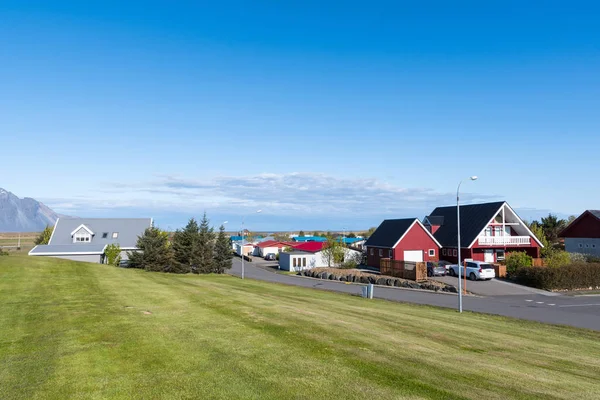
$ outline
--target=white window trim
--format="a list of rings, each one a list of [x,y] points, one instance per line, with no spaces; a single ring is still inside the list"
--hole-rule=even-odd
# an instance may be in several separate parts
[[[113,232],[112,235],[112,239],[117,239],[119,234],[119,232]]]
[[[383,256],[383,249],[379,249],[379,254],[378,252],[380,258],[381,257]]]
[[[429,249],[428,252],[428,256],[430,257],[434,257],[435,255],[435,249]]]

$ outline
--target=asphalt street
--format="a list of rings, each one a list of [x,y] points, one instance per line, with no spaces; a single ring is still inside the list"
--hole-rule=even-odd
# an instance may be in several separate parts
[[[600,296],[567,296],[535,290],[527,290],[518,294],[512,294],[512,287],[506,294],[486,296],[463,296],[463,309],[468,311],[492,314],[553,324],[560,324],[600,331]],[[315,289],[333,291],[355,295],[360,295],[362,291],[361,284],[347,284],[342,282],[328,281],[291,275],[280,274],[247,262],[245,262],[245,277],[270,282],[298,286]],[[430,293],[426,291],[375,286],[374,297],[387,300],[457,309],[458,298],[457,294]],[[235,258],[230,273],[235,276],[241,276],[241,259]]]

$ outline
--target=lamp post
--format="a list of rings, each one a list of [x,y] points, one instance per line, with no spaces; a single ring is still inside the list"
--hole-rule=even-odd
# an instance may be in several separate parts
[[[245,216],[243,216],[242,219],[242,229],[241,234],[242,238],[241,243],[241,270],[241,279],[244,279],[245,272],[244,255],[244,224]],[[260,209],[256,211],[256,213],[260,213],[263,211]]]
[[[461,314],[463,310],[462,293],[461,265],[461,239],[460,232],[461,234],[460,227],[460,214],[459,193],[461,184],[465,180],[461,180],[457,188],[457,244],[458,264],[458,287],[459,297],[458,295],[459,300],[458,305],[459,311]],[[468,180],[474,181],[479,178],[476,176],[471,176]],[[466,274],[466,270],[464,273]]]

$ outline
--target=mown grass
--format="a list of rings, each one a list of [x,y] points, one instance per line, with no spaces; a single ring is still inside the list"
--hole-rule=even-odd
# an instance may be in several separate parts
[[[197,398],[248,399],[396,399],[400,398],[471,399],[543,398],[548,399],[596,399],[600,390],[600,333],[469,313],[458,315],[454,311],[358,298],[346,295],[221,276],[177,276],[38,257],[10,256],[0,258],[0,399],[55,399],[78,398],[105,399]]]

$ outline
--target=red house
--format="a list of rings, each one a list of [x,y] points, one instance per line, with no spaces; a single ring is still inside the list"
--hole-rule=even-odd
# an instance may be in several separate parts
[[[512,208],[505,202],[495,202],[491,203],[477,204],[460,206],[461,232],[461,259],[472,259],[477,261],[494,262],[503,260],[507,252],[518,251],[523,251],[535,258],[539,257],[542,244],[529,229]],[[440,259],[456,263],[458,258],[457,227],[457,210],[455,205],[448,207],[438,207],[428,216],[424,220],[424,224],[442,246]]]
[[[577,218],[562,231],[559,236],[564,238],[565,250],[574,253],[580,253],[600,257],[600,210],[587,210]]]
[[[437,261],[439,257],[440,244],[418,219],[415,218],[411,219],[398,219],[384,220],[376,230],[369,238],[365,244],[367,251],[367,265],[379,268],[381,258],[389,258],[394,260],[418,262],[429,261]]]

